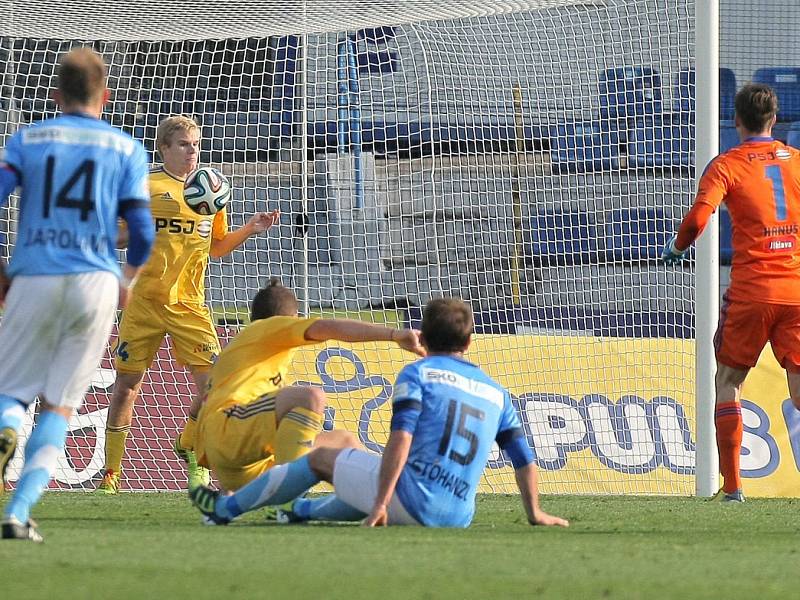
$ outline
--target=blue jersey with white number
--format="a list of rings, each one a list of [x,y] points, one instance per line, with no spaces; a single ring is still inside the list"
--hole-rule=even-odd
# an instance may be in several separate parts
[[[121,206],[140,206],[149,204],[147,156],[141,143],[99,119],[77,114],[66,114],[27,127],[15,133],[8,141],[1,166],[13,172],[21,189],[19,217],[16,242],[8,271],[9,275],[53,275],[105,270],[120,274],[115,249],[118,216]]]
[[[398,481],[396,492],[407,511],[423,525],[437,527],[467,527],[472,520],[475,509],[475,495],[495,439],[500,433],[521,428],[520,421],[512,405],[509,393],[474,364],[459,358],[441,355],[428,357],[407,366],[400,372],[394,389],[393,406],[395,411],[410,405],[422,409],[412,432],[413,438],[407,462]]]

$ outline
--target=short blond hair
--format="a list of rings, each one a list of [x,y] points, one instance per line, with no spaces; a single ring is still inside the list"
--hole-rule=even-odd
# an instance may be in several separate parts
[[[58,89],[61,93],[62,103],[69,104],[87,105],[99,99],[102,95],[106,88],[107,70],[105,62],[99,54],[90,48],[86,47],[80,47],[70,51],[61,58],[58,69]]]
[[[159,150],[163,146],[169,146],[172,142],[174,136],[177,132],[186,131],[184,132],[197,131],[199,134],[200,128],[196,121],[189,117],[182,115],[175,115],[162,120],[158,126],[156,134],[156,149]]]

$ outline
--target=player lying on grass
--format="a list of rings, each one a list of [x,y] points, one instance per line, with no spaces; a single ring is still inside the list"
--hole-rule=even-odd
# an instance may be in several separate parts
[[[786,371],[790,394],[795,407],[800,409],[800,224],[800,151],[771,138],[778,108],[777,96],[767,85],[756,84],[743,87],[735,96],[735,124],[741,140],[741,144],[715,158],[708,166],[701,179],[694,205],[662,252],[662,260],[669,265],[682,261],[689,247],[702,232],[714,212],[723,201],[726,205],[733,225],[733,254],[730,286],[726,292],[714,341],[717,361],[715,424],[723,486],[716,497],[723,501],[744,502],[739,464],[742,446],[743,426],[740,402],[742,386],[750,369],[755,366],[765,345],[769,341],[776,359]]]
[[[0,168],[0,198],[3,204],[15,187],[21,186],[18,237],[8,272],[11,284],[0,266],[0,303],[6,302],[0,333],[0,472],[4,479],[28,405],[40,398],[40,414],[25,448],[25,463],[14,493],[5,508],[2,538],[43,541],[29,515],[31,509],[47,486],[64,448],[69,419],[80,406],[103,354],[119,304],[124,307],[129,286],[150,253],[154,235],[149,206],[146,153],[141,143],[99,119],[109,95],[106,85],[106,66],[101,56],[88,48],[79,48],[63,56],[58,66],[58,88],[54,97],[64,114],[21,129],[9,139]],[[121,277],[114,246],[118,215],[127,221],[131,243]]]
[[[326,397],[321,389],[309,386],[287,385],[287,373],[297,348],[331,340],[349,342],[392,341],[409,352],[424,355],[416,331],[395,329],[353,320],[302,318],[298,316],[298,303],[294,293],[273,279],[268,286],[258,292],[251,305],[251,322],[222,351],[210,373],[207,397],[198,417],[196,451],[199,463],[211,468],[222,486],[228,490],[237,490],[275,465],[294,460],[309,452],[314,446],[355,446],[359,443],[350,432],[338,431],[322,432]]]
[[[264,506],[285,504],[322,480],[334,483],[335,495],[319,500],[295,502],[291,514],[294,519],[323,518],[334,520],[358,520],[365,517],[367,526],[398,524],[438,527],[467,527],[473,519],[477,487],[495,440],[511,459],[528,521],[532,524],[568,526],[568,521],[543,512],[539,506],[536,466],[508,392],[463,356],[471,341],[473,319],[470,307],[458,299],[435,299],[425,307],[420,340],[428,356],[404,368],[399,375],[393,393],[391,432],[383,457],[357,449],[318,448],[298,461],[275,467],[229,497],[204,486],[190,491],[190,498],[205,516],[222,525],[243,513]]]
[[[150,188],[153,217],[156,224],[156,239],[151,257],[145,266],[134,288],[131,300],[122,317],[115,354],[116,377],[106,424],[104,477],[98,488],[99,493],[116,494],[120,488],[121,467],[127,438],[133,418],[133,407],[140,390],[145,371],[150,367],[165,335],[170,334],[177,362],[189,369],[197,391],[189,408],[189,417],[181,434],[174,442],[175,450],[188,465],[189,485],[208,482],[208,471],[197,465],[193,450],[196,419],[212,362],[219,353],[220,346],[210,312],[205,304],[204,281],[209,256],[216,258],[227,255],[253,235],[265,232],[278,221],[279,211],[255,213],[244,226],[233,231],[228,230],[226,210],[207,216],[196,214],[184,201],[184,179],[198,167],[200,128],[190,117],[172,116],[163,120],[158,126],[156,145],[163,164],[150,172]]]

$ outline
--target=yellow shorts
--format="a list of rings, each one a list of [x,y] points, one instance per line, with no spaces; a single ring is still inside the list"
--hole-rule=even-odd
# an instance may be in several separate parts
[[[220,351],[220,345],[210,312],[205,305],[162,305],[145,298],[138,298],[135,293],[124,311],[119,329],[117,346],[114,353],[116,370],[123,372],[144,372],[150,367],[165,335],[170,335],[174,349],[174,354],[178,363],[184,366],[203,368],[210,368]]]
[[[247,405],[235,405],[222,410],[202,411],[199,418],[195,444],[195,450],[200,464],[211,469],[222,486],[227,490],[237,490],[268,470],[274,463],[274,444],[277,425],[275,415],[275,393],[270,393]]]

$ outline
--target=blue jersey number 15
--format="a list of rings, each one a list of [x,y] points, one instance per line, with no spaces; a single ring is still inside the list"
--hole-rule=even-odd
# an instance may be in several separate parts
[[[444,434],[440,442],[438,453],[461,465],[468,465],[474,460],[479,446],[478,435],[466,427],[467,417],[472,417],[480,421],[485,420],[485,413],[466,404],[462,404],[452,399],[449,402]],[[447,450],[450,444],[454,428],[456,435],[466,440],[470,446],[467,454],[462,454],[451,449],[448,455]],[[459,422],[456,423],[457,413]]]

